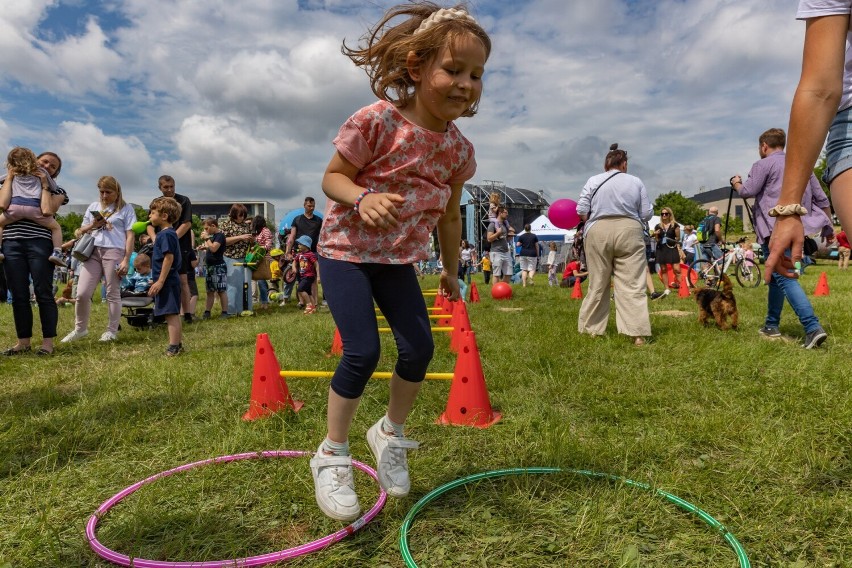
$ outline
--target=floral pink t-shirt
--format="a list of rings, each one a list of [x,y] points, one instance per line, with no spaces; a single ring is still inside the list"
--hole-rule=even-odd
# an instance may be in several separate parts
[[[476,169],[473,146],[451,122],[445,133],[434,132],[411,123],[388,101],[379,101],[358,111],[344,123],[333,143],[340,154],[359,169],[354,183],[378,192],[395,193],[406,198],[405,203],[397,207],[400,213],[399,227],[388,230],[368,227],[353,209],[329,199],[318,245],[319,254],[327,258],[359,263],[405,264],[427,259],[429,238],[438,220],[444,213],[451,194],[451,185],[462,183],[473,177]]]

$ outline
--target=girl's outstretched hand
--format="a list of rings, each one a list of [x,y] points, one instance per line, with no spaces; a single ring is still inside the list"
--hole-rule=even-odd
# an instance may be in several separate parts
[[[358,211],[362,219],[368,226],[377,228],[386,229],[390,227],[397,227],[399,223],[398,219],[400,214],[396,206],[401,205],[405,202],[405,198],[399,195],[391,193],[382,193],[376,192],[367,194],[362,198],[358,207]]]
[[[451,276],[446,269],[442,269],[440,277],[439,293],[441,293],[447,297],[451,301],[459,300],[460,295],[460,291],[457,277],[455,275]]]

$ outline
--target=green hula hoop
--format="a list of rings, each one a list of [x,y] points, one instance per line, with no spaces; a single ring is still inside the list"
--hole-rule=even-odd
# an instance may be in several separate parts
[[[586,470],[566,469],[551,467],[534,467],[506,469],[483,472],[454,480],[435,489],[420,499],[408,512],[400,528],[399,547],[407,568],[418,568],[408,547],[408,533],[415,517],[425,506],[447,492],[464,485],[485,479],[516,475],[562,473],[571,473],[591,478],[601,478],[615,481],[655,493],[686,511],[694,514],[712,528],[719,532],[735,553],[738,559],[740,568],[751,568],[750,562],[743,546],[727,528],[704,510],[672,494],[660,489],[654,489],[648,484],[632,480],[616,475]]]

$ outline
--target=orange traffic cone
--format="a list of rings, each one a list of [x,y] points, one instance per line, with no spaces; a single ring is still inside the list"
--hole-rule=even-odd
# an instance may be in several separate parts
[[[500,420],[501,414],[493,410],[491,406],[474,333],[470,331],[465,333],[457,361],[445,411],[436,422],[445,425],[472,426],[485,429]]]
[[[471,282],[470,287],[469,300],[471,303],[475,303],[480,302],[479,294],[475,282]]]
[[[450,349],[452,353],[459,353],[462,347],[464,340],[464,333],[472,330],[467,312],[463,302],[460,302],[454,312],[451,321],[452,327]]]
[[[280,373],[280,367],[267,334],[263,333],[257,335],[255,360],[249,410],[243,415],[242,419],[248,421],[256,419],[276,412],[287,407],[292,408],[294,412],[298,412],[304,404],[300,401],[294,401],[291,397],[285,380]]]
[[[435,297],[435,299],[433,305],[434,308],[443,308],[443,297],[440,292],[438,292]]]
[[[583,297],[581,285],[581,281],[579,277],[576,277],[573,289],[571,296],[571,299],[582,299]]]
[[[687,277],[687,271],[683,269],[683,265],[681,265],[681,270],[680,272],[681,276],[681,280],[679,285],[678,296],[681,298],[688,298],[690,295],[689,287]]]
[[[333,342],[331,348],[330,355],[342,355],[343,351],[342,339],[339,332],[339,328],[335,327]]]
[[[820,276],[813,296],[829,296],[829,289],[826,272],[823,271]]]

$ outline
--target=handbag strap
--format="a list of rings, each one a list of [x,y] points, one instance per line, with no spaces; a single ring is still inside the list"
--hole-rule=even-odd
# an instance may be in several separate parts
[[[591,218],[592,214],[592,203],[595,196],[600,189],[604,185],[613,178],[623,172],[617,171],[606,179],[594,189],[590,198],[589,208],[589,212],[586,219]]]

